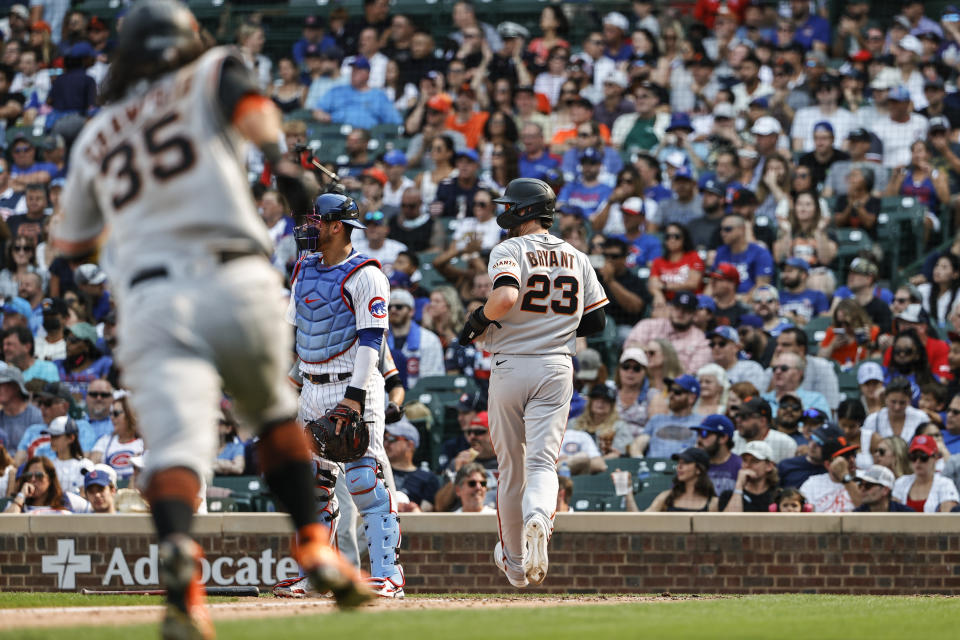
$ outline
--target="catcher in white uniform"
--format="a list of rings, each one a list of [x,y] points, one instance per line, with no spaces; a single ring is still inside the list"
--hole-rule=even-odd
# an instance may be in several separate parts
[[[205,52],[195,18],[185,6],[172,0],[143,0],[132,7],[123,22],[104,92],[107,104],[83,129],[72,149],[62,217],[51,232],[56,246],[68,256],[87,255],[110,233],[104,256],[118,304],[119,359],[150,453],[142,482],[159,538],[160,577],[167,590],[168,604],[162,630],[163,638],[213,638],[214,631],[204,603],[199,546],[188,537],[196,496],[215,456],[221,390],[224,385],[237,400],[238,407],[260,431],[259,455],[266,481],[290,513],[297,530],[293,553],[318,590],[332,591],[341,605],[357,604],[371,597],[358,572],[330,546],[325,528],[317,524],[310,447],[297,418],[296,400],[285,380],[290,348],[289,333],[283,320],[282,282],[269,263],[271,241],[253,203],[244,164],[247,139],[257,145],[271,165],[280,187],[296,202],[310,204],[299,167],[283,159],[280,149],[281,113],[262,93],[240,57],[225,47]]]
[[[320,472],[326,472],[336,485],[340,462],[344,462],[345,482],[363,520],[371,565],[370,584],[377,596],[403,598],[404,576],[397,559],[400,536],[398,516],[384,481],[383,466],[388,465],[383,443],[386,402],[384,380],[378,367],[387,322],[389,283],[378,262],[353,250],[349,234],[353,228],[363,229],[355,201],[343,195],[329,192],[318,197],[304,227],[298,228],[299,242],[315,239],[316,252],[307,254],[296,266],[286,320],[296,326],[296,349],[302,381],[299,418],[309,425],[326,415],[340,423],[366,422],[365,446],[353,456],[338,457],[323,454],[324,443],[317,443],[321,458],[315,461]],[[320,516],[332,522],[337,512],[334,494],[328,491],[330,505]]]
[[[496,220],[511,234],[491,251],[488,269],[494,288],[485,305],[470,315],[458,339],[465,346],[484,333],[485,350],[493,354],[489,393],[490,431],[499,466],[497,502],[500,540],[494,551],[494,561],[516,588],[543,582],[548,568],[547,543],[552,532],[558,491],[557,461],[571,401],[576,336],[589,336],[604,329],[607,298],[586,255],[546,232],[552,226],[556,196],[549,186],[540,180],[523,178],[511,181],[502,197],[494,201],[506,207]]]

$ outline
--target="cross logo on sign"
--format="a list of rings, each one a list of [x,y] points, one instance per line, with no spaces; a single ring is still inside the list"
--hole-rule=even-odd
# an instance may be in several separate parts
[[[42,557],[41,569],[44,574],[53,573],[57,574],[57,588],[67,590],[76,589],[76,573],[89,573],[91,569],[91,557],[87,555],[75,555],[75,541],[71,539],[59,539],[57,543],[57,554]]]

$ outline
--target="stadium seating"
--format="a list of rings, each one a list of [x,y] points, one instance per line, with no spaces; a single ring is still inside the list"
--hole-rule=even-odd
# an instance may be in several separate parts
[[[610,472],[618,469],[631,472],[633,485],[631,489],[638,507],[641,511],[649,507],[659,493],[671,487],[676,469],[676,462],[669,459],[641,458],[619,458],[608,461],[608,472],[592,475],[579,475],[572,478],[574,484],[572,505],[576,511],[622,511],[626,509],[624,496],[616,496]]]

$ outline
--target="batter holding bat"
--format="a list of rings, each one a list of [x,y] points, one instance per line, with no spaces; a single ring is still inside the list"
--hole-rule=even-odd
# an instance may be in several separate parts
[[[521,178],[511,181],[502,197],[494,201],[505,206],[497,221],[511,236],[493,248],[487,269],[494,286],[488,301],[469,316],[458,340],[465,346],[484,334],[485,350],[493,354],[489,393],[490,431],[499,466],[497,502],[500,541],[494,551],[494,561],[514,587],[542,583],[548,571],[547,543],[552,532],[558,491],[557,463],[573,390],[573,357],[577,336],[588,336],[603,330],[606,320],[602,307],[609,302],[586,255],[547,232],[553,223],[556,196],[548,184],[536,179]]]

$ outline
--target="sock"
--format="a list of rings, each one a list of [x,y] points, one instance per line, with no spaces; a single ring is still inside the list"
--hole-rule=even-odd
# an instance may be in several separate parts
[[[267,473],[265,477],[267,483],[271,490],[278,498],[292,518],[296,529],[316,522],[317,518],[316,498],[314,491],[315,481],[312,462],[291,461]]]
[[[191,526],[193,511],[193,506],[180,500],[172,499],[159,499],[151,504],[152,515],[160,541],[172,534],[188,534]]]

